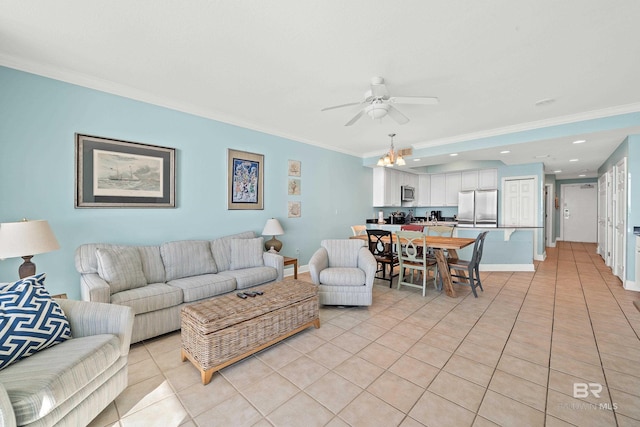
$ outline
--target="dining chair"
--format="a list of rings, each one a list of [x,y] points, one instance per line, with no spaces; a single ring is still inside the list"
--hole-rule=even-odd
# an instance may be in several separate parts
[[[482,256],[484,241],[488,231],[484,231],[478,235],[474,244],[472,256],[470,260],[461,260],[456,258],[452,258],[447,260],[448,267],[451,271],[452,283],[469,286],[471,287],[474,297],[478,298],[476,290],[478,286],[482,292],[483,290],[479,272],[479,266]],[[466,270],[467,274],[466,275],[458,273],[461,270]]]
[[[378,263],[379,268],[376,269],[376,274],[382,272],[382,277],[376,275],[376,278],[389,281],[389,287],[391,287],[393,278],[399,275],[397,274],[393,274],[394,267],[400,264],[397,257],[393,250],[393,241],[391,231],[374,229],[367,229],[368,243],[369,249]],[[389,277],[386,276],[387,266],[389,271]]]
[[[430,269],[433,273],[434,288],[439,289],[436,282],[437,274],[437,265],[435,260],[428,259],[426,255],[426,251],[421,250],[427,246],[426,239],[426,235],[418,231],[399,231],[395,233],[397,244],[397,254],[399,261],[399,276],[397,288],[400,289],[402,285],[422,289],[422,295],[426,296],[426,287],[428,272]],[[414,271],[422,275],[422,284],[418,284],[414,283]],[[405,280],[406,276],[405,269],[410,270],[410,277],[409,282]]]
[[[366,225],[352,225],[351,228],[353,235],[354,236],[362,235],[366,235]]]
[[[432,226],[426,226],[426,234],[429,236],[453,237],[454,226],[434,225]],[[430,258],[435,259],[435,255],[432,248],[428,248],[427,256]],[[448,257],[448,252],[445,250],[446,257]]]
[[[415,231],[424,232],[424,225],[414,224],[407,224],[401,226],[401,231]]]

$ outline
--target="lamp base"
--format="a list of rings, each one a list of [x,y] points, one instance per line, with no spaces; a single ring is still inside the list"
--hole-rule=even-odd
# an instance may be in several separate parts
[[[277,252],[281,251],[282,246],[282,242],[281,242],[274,237],[276,236],[272,236],[272,239],[269,240],[265,242],[265,250],[270,251],[272,249]]]
[[[31,261],[32,256],[23,256],[24,263],[20,265],[19,270],[19,278],[22,279],[26,277],[32,276],[35,275],[36,271],[36,265],[33,263]]]

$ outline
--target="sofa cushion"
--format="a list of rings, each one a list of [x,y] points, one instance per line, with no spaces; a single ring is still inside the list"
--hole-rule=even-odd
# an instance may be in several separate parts
[[[140,314],[158,310],[178,305],[183,302],[183,295],[181,289],[162,283],[150,284],[146,286],[120,292],[111,296],[111,303],[128,306],[132,308],[136,314]]]
[[[332,268],[331,267],[321,270],[319,277],[320,284],[334,286],[364,286],[366,281],[365,272],[358,268],[348,268],[344,267]]]
[[[259,267],[264,265],[263,252],[264,241],[262,237],[257,238],[247,239],[231,239],[230,245],[231,249],[230,270],[237,270],[246,268]]]
[[[98,275],[109,284],[111,294],[126,290],[140,287],[146,285],[147,281],[142,268],[142,263],[138,249],[134,247],[126,247],[118,249],[110,248],[100,248],[96,249],[96,255],[98,263]]]
[[[209,241],[186,240],[163,243],[160,248],[161,254],[165,267],[166,277],[166,281],[205,274],[217,273],[217,268],[211,250]]]
[[[255,233],[251,231],[244,232],[222,237],[211,241],[211,248],[218,271],[219,272],[229,270],[231,259],[231,240],[236,239],[248,239],[255,238]]]
[[[183,294],[185,303],[192,302],[202,299],[212,297],[224,293],[230,292],[236,289],[236,282],[234,278],[218,274],[209,274],[173,280],[167,283],[169,285],[181,289]]]
[[[35,276],[31,276],[0,288],[0,370],[19,360],[32,355],[39,351],[60,343],[70,338],[71,334],[69,323],[62,309],[50,296],[44,286],[45,274],[41,273]]]
[[[5,387],[12,402],[18,425],[28,424],[42,418],[73,396],[116,362],[120,357],[120,343],[116,335],[104,334],[71,339],[32,356],[10,366],[0,372],[0,382]]]
[[[235,279],[237,289],[243,289],[276,280],[278,273],[275,268],[267,266],[248,268],[238,270],[230,270],[218,275],[223,276],[221,275],[232,277]]]

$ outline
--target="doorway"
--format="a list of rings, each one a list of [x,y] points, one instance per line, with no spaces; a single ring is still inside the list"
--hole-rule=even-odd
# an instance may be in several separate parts
[[[553,218],[555,206],[554,200],[554,196],[553,185],[549,184],[545,184],[545,208],[544,206],[545,218],[544,224],[545,228],[545,247],[555,247],[554,233],[553,226]]]
[[[583,184],[561,184],[562,209],[561,230],[562,240],[566,241],[596,243],[597,241],[597,186],[593,183],[587,183]]]

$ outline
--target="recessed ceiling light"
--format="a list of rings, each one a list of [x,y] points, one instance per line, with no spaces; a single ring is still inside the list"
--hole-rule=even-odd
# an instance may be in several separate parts
[[[453,157],[454,156],[458,156],[458,153],[452,153],[449,155]]]
[[[551,98],[544,98],[546,99],[542,99],[535,102],[535,106],[546,106],[551,104],[555,102],[555,99]]]
[[[580,144],[586,142],[586,140],[577,140],[572,142],[574,143],[572,144]]]
[[[555,170],[554,173],[560,173],[563,171],[561,170]]]
[[[501,154],[506,154],[510,153],[510,150],[504,150],[499,153]]]
[[[583,174],[580,174],[579,177],[584,177],[587,175]]]
[[[580,160],[578,159],[571,159],[568,161],[573,162],[577,162]]]
[[[541,155],[536,155],[535,158],[548,158],[549,156],[549,154],[545,154]]]
[[[415,162],[422,160],[419,158],[417,158],[412,160]]]

